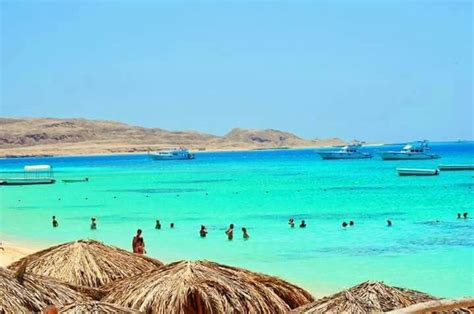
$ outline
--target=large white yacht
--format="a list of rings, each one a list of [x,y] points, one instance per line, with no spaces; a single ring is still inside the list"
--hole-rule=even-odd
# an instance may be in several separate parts
[[[360,151],[361,144],[353,144],[342,147],[341,150],[335,151],[322,151],[317,153],[322,157],[322,158],[327,160],[330,159],[359,159],[372,158],[372,154]]]
[[[149,153],[150,157],[154,160],[185,160],[194,159],[195,155],[190,153],[187,149],[180,147],[182,148],[167,150],[162,150],[155,152]]]
[[[393,151],[381,152],[380,155],[383,160],[415,160],[436,159],[441,157],[436,154],[432,154],[428,153],[429,149],[428,145],[428,141],[424,140],[425,141],[419,141],[415,143],[404,146],[402,150],[398,151]]]

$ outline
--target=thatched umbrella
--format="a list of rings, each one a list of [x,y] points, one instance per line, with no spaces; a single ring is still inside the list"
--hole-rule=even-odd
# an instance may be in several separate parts
[[[285,313],[295,306],[299,306],[313,300],[310,294],[302,289],[277,278],[254,273],[239,268],[227,266],[207,261],[179,261],[140,275],[117,282],[107,287],[109,292],[101,301],[113,303],[147,312],[164,313]],[[276,292],[280,286],[284,299]],[[261,282],[263,277],[268,282]],[[290,297],[294,299],[289,302]]]
[[[18,268],[25,259],[28,259],[27,272],[58,279],[64,282],[75,285],[96,288],[116,280],[133,276],[158,267],[163,265],[160,261],[141,255],[135,254],[113,246],[106,245],[100,242],[92,240],[77,240],[48,248],[44,250],[34,253],[10,265],[8,268],[14,270]]]
[[[292,312],[297,313],[379,313],[405,307],[416,303],[435,300],[436,298],[427,294],[413,290],[388,286],[382,282],[372,281],[367,281],[348,289],[318,300],[314,302],[298,308]]]
[[[94,313],[109,314],[115,313],[128,314],[141,313],[137,311],[127,308],[113,304],[109,303],[94,301],[90,301],[86,302],[78,302],[59,308],[59,313],[66,314],[71,314]]]
[[[68,286],[56,280],[35,275],[25,274],[21,267],[16,273],[0,266],[0,313],[36,312],[40,312],[49,305],[53,305],[60,306],[74,302],[90,301],[88,297],[72,289]]]

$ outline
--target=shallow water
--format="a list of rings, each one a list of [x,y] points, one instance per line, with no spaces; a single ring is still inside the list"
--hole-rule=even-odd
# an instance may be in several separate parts
[[[378,156],[370,160],[346,161],[323,161],[311,150],[286,150],[216,153],[199,153],[194,161],[152,161],[145,155],[130,155],[90,157],[66,157],[0,160],[0,170],[10,176],[27,164],[52,164],[55,170],[57,184],[38,186],[0,186],[0,227],[3,238],[17,241],[52,244],[80,238],[93,238],[128,249],[137,227],[143,229],[148,254],[167,262],[183,259],[207,259],[277,275],[303,286],[317,295],[327,294],[369,279],[382,280],[390,284],[418,289],[438,296],[451,297],[474,295],[474,220],[473,171],[443,172],[438,177],[399,177],[394,169],[399,166],[408,167],[435,168],[439,163],[474,163],[474,142],[432,143],[432,151],[442,155],[442,159],[425,161],[382,161]],[[288,228],[288,217],[307,220],[307,229]],[[234,241],[227,241],[224,232],[230,222],[236,225]],[[89,177],[90,182],[62,183],[60,179]],[[210,232],[206,239],[199,238],[200,224],[205,224]],[[97,216],[98,230],[89,230],[90,216]],[[240,229],[246,226],[251,237],[247,242],[242,239]],[[455,219],[458,212],[470,212],[472,219]],[[343,230],[341,222],[355,220],[355,226]],[[58,216],[59,228],[51,228],[51,215]],[[163,230],[154,230],[155,219],[161,219]],[[392,219],[393,227],[386,227],[386,219]],[[395,149],[385,146],[369,150]],[[168,228],[170,221],[175,223],[175,229]]]

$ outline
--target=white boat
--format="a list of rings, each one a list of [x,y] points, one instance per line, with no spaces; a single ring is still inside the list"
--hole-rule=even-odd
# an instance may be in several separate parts
[[[194,159],[195,155],[190,153],[187,149],[183,148],[179,148],[177,149],[165,150],[149,153],[150,157],[154,160],[185,160]]]
[[[439,165],[439,167],[438,168],[443,171],[463,171],[474,170],[474,164],[455,164],[451,165]]]
[[[423,169],[403,168],[397,168],[397,171],[400,176],[432,176],[440,174],[438,169]]]
[[[432,154],[428,153],[429,149],[428,145],[428,141],[419,141],[415,143],[404,146],[401,151],[393,151],[381,152],[380,155],[383,160],[417,160],[436,159],[441,157],[436,154]]]
[[[372,158],[372,154],[363,152],[360,151],[361,144],[351,144],[353,145],[348,145],[341,148],[341,150],[335,151],[322,151],[317,153],[322,157],[322,158],[327,160],[334,159],[359,159]]]

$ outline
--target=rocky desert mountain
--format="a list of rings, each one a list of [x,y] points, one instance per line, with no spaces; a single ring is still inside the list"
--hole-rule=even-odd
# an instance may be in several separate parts
[[[340,139],[318,140],[305,140],[291,133],[270,129],[247,129],[235,128],[222,137],[193,131],[169,131],[158,128],[146,128],[113,121],[78,119],[38,118],[0,118],[0,156],[17,155],[54,155],[108,153],[141,152],[163,148],[184,146],[193,150],[232,150],[322,146],[344,144]]]

